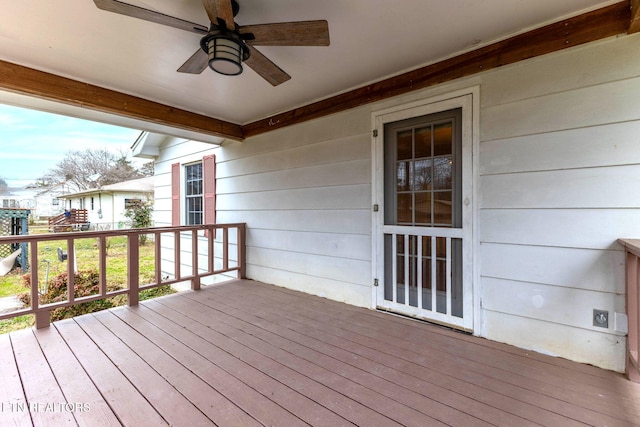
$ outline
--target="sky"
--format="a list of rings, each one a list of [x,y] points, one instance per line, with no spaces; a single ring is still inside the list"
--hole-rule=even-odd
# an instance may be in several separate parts
[[[64,158],[65,153],[72,150],[101,149],[105,148],[116,153],[122,152],[128,153],[130,147],[139,135],[141,131],[58,115],[0,104],[0,177],[4,178],[10,187],[20,188],[32,183],[42,176]]]

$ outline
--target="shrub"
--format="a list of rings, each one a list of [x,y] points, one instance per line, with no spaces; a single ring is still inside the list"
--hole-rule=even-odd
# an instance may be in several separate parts
[[[150,201],[134,200],[130,204],[126,209],[124,215],[132,221],[132,228],[147,228],[152,226],[153,205]],[[140,235],[139,239],[141,246],[147,243],[147,235]]]
[[[95,312],[125,304],[127,299],[125,295],[116,296],[55,309],[51,313],[51,321],[54,321]],[[74,298],[80,298],[99,294],[99,274],[97,270],[87,270],[74,273]],[[45,304],[67,301],[68,272],[64,272],[50,279],[46,293],[40,295],[40,303]],[[170,294],[175,292],[168,284],[157,288],[146,290],[140,292],[140,300],[149,299],[158,296]],[[26,305],[30,305],[30,293],[19,294],[19,299]],[[22,279],[25,286],[30,288],[30,275],[24,275]],[[121,286],[113,285],[107,285],[107,292],[118,290]]]

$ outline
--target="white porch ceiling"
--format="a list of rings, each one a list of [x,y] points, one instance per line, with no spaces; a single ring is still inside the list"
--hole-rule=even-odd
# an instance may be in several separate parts
[[[261,47],[257,48],[293,77],[275,88],[246,66],[243,75],[231,77],[219,75],[208,69],[198,76],[175,72],[198,48],[200,35],[100,10],[89,0],[0,0],[0,59],[237,124],[245,124],[377,81],[442,59],[544,24],[612,4],[617,1],[587,0],[303,0],[238,0],[241,9],[235,21],[241,25],[275,22],[326,19],[329,24],[331,43],[329,47]],[[126,0],[128,3],[208,26],[208,20],[200,0]],[[0,102],[20,103],[17,97],[0,95]],[[41,107],[46,110],[57,109],[50,103]],[[132,126],[128,122],[115,119],[114,123]],[[95,118],[95,114],[88,111],[86,117]],[[57,112],[66,112],[63,106]]]

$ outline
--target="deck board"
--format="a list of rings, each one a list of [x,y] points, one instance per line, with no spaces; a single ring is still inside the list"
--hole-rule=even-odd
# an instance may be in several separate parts
[[[61,410],[57,407],[66,401],[63,393],[40,348],[37,340],[32,331],[27,329],[14,334],[13,344],[14,352],[26,399],[35,408],[29,411],[31,415],[34,425],[70,425],[77,425],[73,412]]]
[[[175,323],[172,319],[188,318],[180,313],[169,309],[162,316],[150,308],[157,308],[158,302],[152,301],[137,309],[137,314],[149,321],[163,331],[172,335],[189,349],[202,357],[206,369],[214,369],[228,381],[240,380],[244,386],[242,392],[246,396],[240,396],[239,391],[234,394],[233,400],[240,403],[243,408],[253,417],[265,425],[306,425],[303,421],[291,412],[296,410],[295,404],[300,396],[273,380],[242,360],[231,355],[179,324]],[[197,372],[202,371],[202,367],[194,366]]]
[[[179,422],[187,422],[193,425],[204,425],[210,420],[170,383],[156,372],[162,368],[157,360],[152,367],[121,340],[119,336],[113,333],[94,316],[80,316],[75,320],[84,331],[102,350],[109,359],[156,410],[171,425],[175,425]],[[141,340],[145,338],[138,334],[137,338]],[[128,334],[130,340],[132,334]]]
[[[389,339],[385,333],[382,337],[383,344],[366,331],[361,333],[368,334],[367,340],[353,332],[344,332],[352,328],[353,322],[339,319],[344,315],[344,310],[334,313],[331,319],[332,326],[319,324],[331,310],[324,306],[316,312],[305,305],[303,310],[295,310],[301,305],[294,299],[277,301],[292,307],[286,314],[279,312],[272,313],[266,317],[270,322],[290,324],[293,329],[300,330],[300,326],[316,329],[309,332],[314,338],[324,337],[323,342],[330,343],[343,338],[343,347],[350,351],[359,352],[365,356],[379,360],[387,353],[391,356],[385,359],[389,367],[417,375],[424,373],[423,379],[450,388],[457,393],[469,396],[499,407],[506,411],[522,411],[521,416],[535,419],[540,423],[545,413],[550,424],[560,421],[566,421],[556,415],[560,413],[566,418],[573,418],[579,421],[588,423],[599,422],[603,425],[617,421],[619,414],[616,409],[620,404],[621,397],[617,397],[618,405],[613,405],[602,395],[603,389],[598,389],[599,401],[586,393],[578,393],[562,389],[560,381],[551,386],[541,382],[542,390],[532,387],[530,378],[520,378],[519,382],[512,380],[516,377],[512,374],[505,376],[504,371],[487,365],[482,365],[472,360],[473,350],[462,348],[458,350],[459,354],[465,355],[464,363],[450,362],[451,354],[432,347],[429,352],[410,353],[411,347],[403,346],[395,349],[389,345]],[[255,298],[256,304],[251,306],[253,314],[263,306],[267,309],[278,305],[264,304],[264,299],[269,297],[256,292],[247,299]],[[414,327],[414,322],[396,317],[397,321],[408,322],[408,327]],[[227,294],[221,298],[226,304],[232,295]],[[637,419],[634,411],[631,409],[629,420]],[[436,338],[423,336],[423,342],[429,342]],[[250,302],[246,300],[241,303],[245,309]],[[591,410],[596,405],[601,412]],[[460,334],[456,333],[454,338],[459,340]],[[378,350],[381,346],[385,347],[383,352]],[[399,362],[404,359],[411,364]],[[406,333],[406,328],[397,333]],[[579,405],[568,402],[575,400]],[[330,331],[336,335],[326,335]],[[390,381],[397,380],[391,376]],[[301,323],[293,324],[294,320]],[[382,319],[385,325],[387,319]],[[567,393],[571,394],[567,400]],[[457,384],[454,378],[459,379]],[[614,374],[616,381],[618,376]]]
[[[123,307],[53,323],[49,329],[21,331],[0,336],[0,401],[33,404],[60,403],[88,403],[89,412],[0,411],[0,425],[208,425],[231,426],[363,425],[466,426],[508,425],[585,426],[640,426],[640,385],[628,382],[622,375],[496,343],[413,320],[351,306],[252,281],[237,281],[146,301],[135,307]]]
[[[389,419],[385,419],[383,413],[392,414],[395,422],[404,425],[439,425],[433,418],[421,416],[410,408],[389,399],[369,388],[362,386],[356,382],[347,380],[337,374],[335,366],[322,367],[313,363],[309,363],[294,353],[295,349],[287,345],[280,347],[263,340],[232,325],[222,323],[222,319],[216,317],[214,311],[186,297],[181,302],[176,298],[167,301],[172,307],[187,310],[195,305],[202,306],[197,310],[192,310],[189,314],[192,319],[202,322],[216,321],[216,329],[219,334],[217,342],[234,355],[247,359],[252,364],[292,388],[303,390],[308,394],[313,392],[313,398],[320,403],[331,404],[336,401],[345,406],[341,401],[347,398],[352,400],[347,408],[350,412],[354,412],[355,401],[371,410],[364,413],[365,418],[354,419],[351,421],[361,424],[366,421],[381,425],[392,425]],[[232,338],[224,340],[222,336]],[[234,319],[228,316],[224,319]],[[351,415],[344,412],[345,416]]]
[[[93,382],[100,391],[107,403],[113,410],[124,425],[148,425],[152,424],[157,426],[168,425],[167,421],[161,417],[157,410],[146,400],[112,361],[107,357],[103,351],[82,329],[77,323],[75,319],[69,319],[56,322],[53,325],[65,341]]]
[[[74,406],[73,412],[79,425],[84,426],[113,426],[120,425],[118,418],[104,400],[102,396],[62,338],[53,328],[47,328],[37,332],[37,340],[56,379],[67,402]]]
[[[97,319],[151,366],[191,402],[199,408],[209,419],[218,425],[229,425],[258,426],[259,424],[205,381],[153,343],[153,333],[147,336],[145,328],[136,328],[137,324],[144,322],[141,318],[136,322],[127,323],[113,312],[105,311],[96,315]],[[184,347],[181,352],[189,352]]]
[[[453,377],[442,374],[443,365],[446,361],[434,359],[425,366],[399,362],[407,353],[401,350],[393,356],[384,357],[384,353],[374,349],[389,346],[385,341],[378,341],[370,345],[373,347],[364,347],[353,341],[346,339],[338,343],[329,336],[325,335],[324,331],[331,328],[321,318],[310,326],[314,328],[311,337],[298,334],[299,325],[288,323],[293,329],[293,334],[282,328],[274,328],[271,324],[284,324],[294,314],[290,312],[285,315],[281,313],[271,313],[272,317],[264,325],[275,332],[301,341],[302,345],[313,347],[320,353],[343,361],[352,368],[343,375],[355,379],[362,375],[353,369],[375,372],[378,377],[378,383],[393,395],[400,396],[405,404],[409,404],[412,397],[417,409],[426,409],[432,414],[437,414],[432,407],[427,409],[424,405],[433,399],[450,408],[463,408],[455,413],[440,414],[442,421],[458,420],[462,425],[470,425],[472,416],[490,423],[498,421],[505,424],[536,425],[526,419],[535,418],[538,422],[542,420],[552,425],[567,421],[552,412],[542,410],[538,407],[524,403],[505,394],[496,393],[484,387],[479,387],[467,381],[456,381]],[[224,304],[218,303],[219,308],[226,311],[230,296],[224,296]],[[257,313],[261,306],[258,299],[250,312]],[[213,303],[209,294],[204,300]],[[259,324],[259,320],[252,320],[251,324]],[[237,311],[237,316],[243,316],[242,311]],[[315,353],[311,358],[320,359]],[[281,345],[290,347],[289,342]],[[462,411],[469,413],[466,418]],[[274,336],[266,339],[275,340]],[[245,301],[242,305],[250,304]]]
[[[17,408],[24,407],[27,403],[24,393],[19,372],[16,363],[12,345],[9,335],[0,335],[0,384],[3,384],[0,388],[0,418],[3,422],[1,424],[5,424],[19,426],[27,426],[32,424],[31,417],[29,411],[18,410]]]

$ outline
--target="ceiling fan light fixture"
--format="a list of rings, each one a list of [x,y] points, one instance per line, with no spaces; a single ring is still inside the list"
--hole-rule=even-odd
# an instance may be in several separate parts
[[[211,69],[221,74],[233,76],[241,74],[243,70],[242,62],[248,58],[250,54],[242,39],[231,33],[225,34],[209,35],[203,38],[202,42],[203,48],[208,55],[208,64]]]

